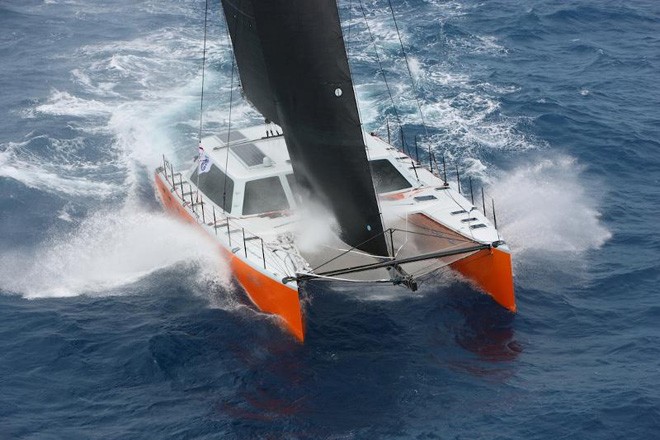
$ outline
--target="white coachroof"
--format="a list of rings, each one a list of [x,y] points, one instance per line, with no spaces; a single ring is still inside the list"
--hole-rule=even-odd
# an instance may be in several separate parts
[[[251,180],[262,177],[266,177],[282,173],[291,173],[291,166],[283,135],[268,135],[262,125],[233,131],[231,133],[228,145],[226,133],[207,137],[202,140],[202,145],[208,155],[219,168],[228,170],[227,175],[236,180]],[[256,150],[262,153],[264,160],[259,163],[255,161],[258,157],[250,154]],[[229,145],[229,152],[226,146]]]
[[[383,160],[389,161],[411,186],[402,191],[383,192],[379,194],[381,208],[385,212],[392,210],[402,213],[421,212],[469,238],[483,242],[492,242],[499,239],[497,232],[490,221],[464,197],[458,193],[454,185],[444,186],[442,180],[404,154],[378,137],[365,132],[364,137],[368,155],[370,161]],[[232,216],[242,216],[246,183],[261,179],[279,177],[290,209],[297,207],[296,199],[286,178],[293,172],[285,142],[281,129],[273,124],[269,124],[241,129],[232,130],[227,144],[227,132],[204,138],[202,144],[206,152],[217,167],[226,172],[233,183],[233,192],[231,211]],[[189,179],[196,168],[194,167],[188,173]],[[404,198],[395,197],[399,192]],[[280,220],[272,219],[276,224]]]
[[[227,171],[228,176],[235,180],[251,180],[281,174],[288,174],[293,172],[288,152],[281,129],[273,124],[231,130],[227,144],[227,132],[203,138],[202,145],[205,151],[216,165],[220,168]],[[403,176],[407,178],[413,186],[420,186],[420,182],[411,172],[411,162],[409,157],[401,154],[397,154],[397,150],[376,136],[365,133],[365,142],[370,160],[398,157],[393,163]],[[417,171],[422,183],[432,185],[430,172],[420,167]],[[265,160],[260,163],[248,160],[244,160],[243,156],[249,159],[253,157],[252,153],[255,147],[262,153]],[[225,146],[229,145],[229,151]]]

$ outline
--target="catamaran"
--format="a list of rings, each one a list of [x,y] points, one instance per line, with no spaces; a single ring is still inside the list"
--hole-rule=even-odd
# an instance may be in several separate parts
[[[235,278],[257,309],[278,316],[284,328],[303,342],[306,328],[302,303],[307,282],[391,283],[413,289],[441,268],[450,267],[508,311],[516,312],[510,251],[496,228],[493,208],[493,223],[486,215],[486,203],[482,196],[481,208],[462,194],[460,182],[448,183],[446,173],[430,155],[428,167],[375,134],[364,131],[361,124],[335,0],[221,0],[245,97],[265,117],[262,125],[226,131],[200,138],[199,157],[187,170],[177,171],[166,157],[155,173],[156,191],[165,209],[204,231],[218,245],[230,265]],[[317,223],[324,233],[308,235]]]

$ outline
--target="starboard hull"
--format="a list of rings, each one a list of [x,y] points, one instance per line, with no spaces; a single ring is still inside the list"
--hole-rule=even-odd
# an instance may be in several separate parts
[[[496,303],[514,313],[518,310],[516,306],[510,253],[497,248],[492,248],[479,251],[467,257],[461,259],[451,264],[450,267],[461,274],[482,291],[491,296]]]

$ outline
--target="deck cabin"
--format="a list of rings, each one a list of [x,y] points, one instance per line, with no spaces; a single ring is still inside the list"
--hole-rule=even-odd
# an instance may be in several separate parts
[[[233,217],[263,216],[278,213],[284,214],[298,206],[300,201],[290,159],[283,136],[278,128],[266,129],[262,126],[258,126],[240,130],[232,131],[227,140],[227,133],[203,138],[202,144],[205,151],[212,161],[211,171],[198,175],[196,166],[189,171],[189,181],[217,206]],[[387,197],[401,191],[423,186],[424,182],[421,178],[427,177],[428,171],[418,168],[414,169],[420,177],[419,181],[412,169],[412,160],[406,156],[398,160],[395,149],[375,136],[366,135],[366,143],[375,187],[378,194]]]

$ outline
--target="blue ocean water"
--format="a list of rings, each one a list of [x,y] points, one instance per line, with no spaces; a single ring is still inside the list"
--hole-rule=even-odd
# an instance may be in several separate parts
[[[417,95],[430,133],[425,142],[481,185],[497,201],[500,229],[514,251],[518,314],[514,317],[465,284],[444,275],[413,293],[400,289],[307,286],[307,343],[298,345],[267,316],[248,306],[213,249],[200,235],[161,213],[150,178],[164,153],[183,166],[195,153],[201,80],[204,1],[152,1],[4,0],[0,10],[0,439],[136,438],[445,439],[656,438],[660,430],[659,225],[660,211],[660,4],[650,0],[481,1],[392,0],[418,94],[413,93],[387,0],[363,2],[376,47],[370,39],[357,1],[339,2],[363,122],[368,129],[384,132],[386,120],[397,117],[378,69],[381,60],[406,132],[421,132]],[[212,2],[204,127],[208,134],[227,126],[231,57],[218,5]],[[259,116],[242,100],[233,107],[233,124],[257,123]]]

